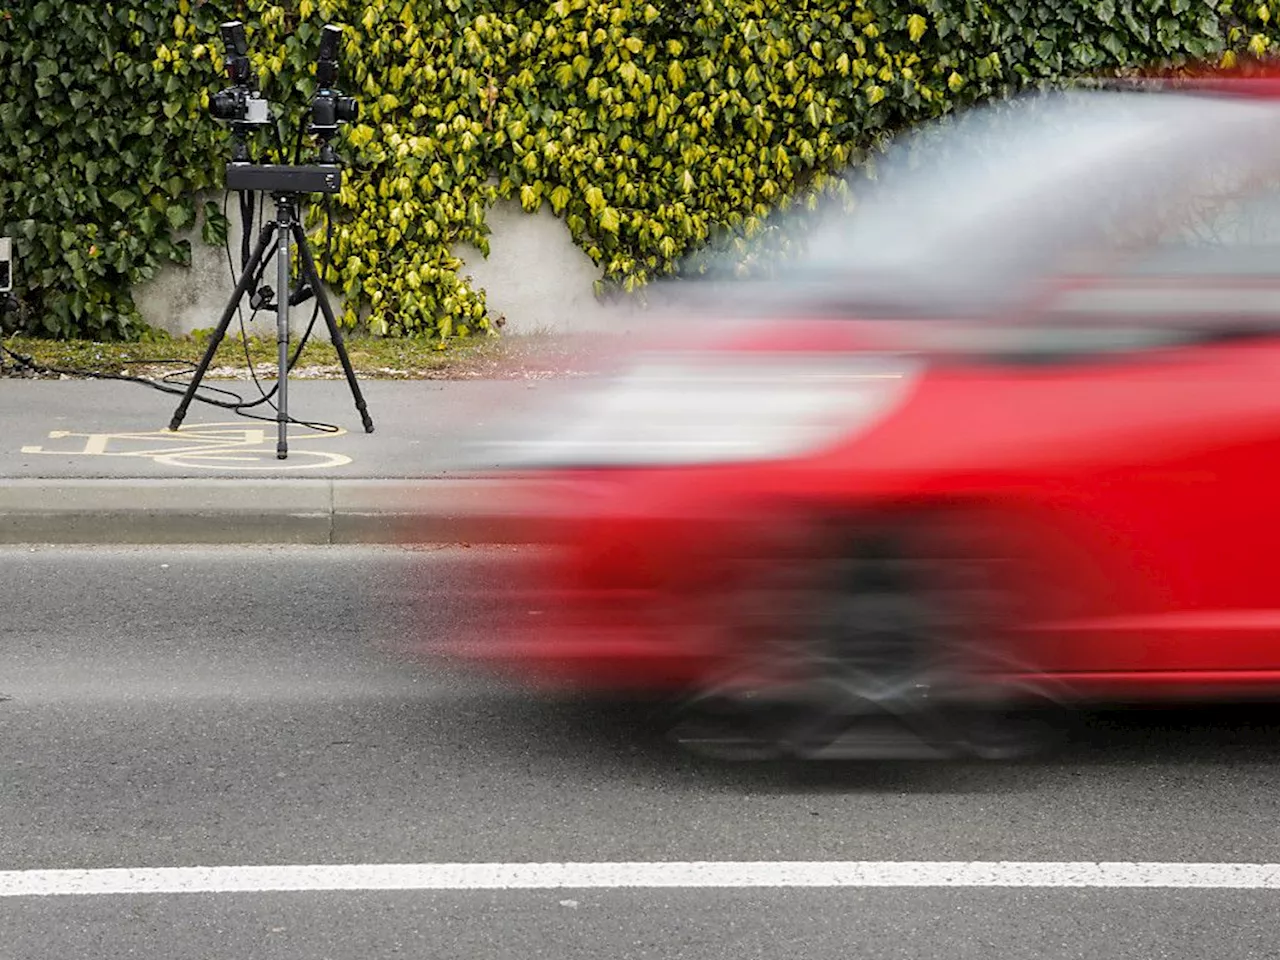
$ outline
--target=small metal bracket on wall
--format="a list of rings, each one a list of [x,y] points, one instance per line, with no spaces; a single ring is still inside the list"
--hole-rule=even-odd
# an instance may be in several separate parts
[[[13,274],[12,263],[12,242],[10,237],[0,237],[0,293],[6,293],[11,291]]]

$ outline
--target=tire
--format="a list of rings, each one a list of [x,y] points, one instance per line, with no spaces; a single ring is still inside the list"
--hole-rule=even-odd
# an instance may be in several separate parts
[[[919,518],[843,539],[808,562],[807,594],[791,596],[794,618],[805,625],[772,675],[786,679],[773,685],[743,685],[730,677],[701,691],[685,704],[675,737],[695,752],[731,759],[799,758],[803,759],[978,758],[1003,761],[1028,756],[1050,744],[1060,725],[1060,705],[1049,685],[1037,681],[1029,664],[1018,663],[1010,637],[1022,612],[1014,579],[1000,575],[1014,560],[970,536],[948,519]]]

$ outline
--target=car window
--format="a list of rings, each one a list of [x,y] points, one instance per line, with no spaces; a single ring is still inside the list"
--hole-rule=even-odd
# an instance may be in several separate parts
[[[1280,167],[1272,167],[1263,155],[1259,163],[1208,170],[1152,204],[1145,216],[1117,222],[1103,233],[1109,241],[1077,258],[1064,273],[1060,295],[1053,299],[1048,313],[1055,319],[1098,320],[1110,317],[1157,323],[1194,324],[1210,328],[1217,324],[1280,327]]]

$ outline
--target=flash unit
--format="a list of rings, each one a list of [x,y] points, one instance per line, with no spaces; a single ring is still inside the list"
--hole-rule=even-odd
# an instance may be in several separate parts
[[[254,86],[252,73],[248,53],[248,45],[243,23],[238,20],[223,22],[220,28],[224,45],[224,63],[226,71],[233,85],[240,86]]]

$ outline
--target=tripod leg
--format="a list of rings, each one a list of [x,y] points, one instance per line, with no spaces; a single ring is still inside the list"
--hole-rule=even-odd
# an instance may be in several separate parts
[[[366,433],[374,433],[374,426],[349,359],[332,307],[323,291],[322,283],[304,229],[300,223],[294,222],[293,230],[304,274],[310,284],[324,315],[332,343],[338,355]]]
[[[169,429],[176,432],[184,419],[190,404],[244,296],[257,280],[260,267],[276,228],[275,223],[268,223],[263,226],[258,243],[247,263],[230,300],[212,336],[209,344],[170,422]]]
[[[278,348],[277,459],[287,459],[287,426],[288,422],[287,405],[288,358],[289,331],[288,326],[290,291],[290,261],[289,244],[292,218],[281,204],[279,211],[277,258],[277,344]]]

